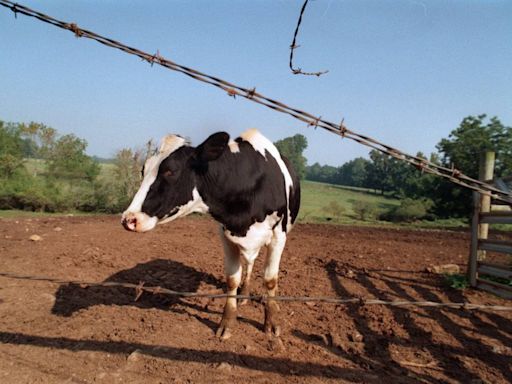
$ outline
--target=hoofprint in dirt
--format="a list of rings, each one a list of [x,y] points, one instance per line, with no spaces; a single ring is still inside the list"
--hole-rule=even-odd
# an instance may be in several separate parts
[[[447,383],[506,383],[512,381],[512,312],[349,305],[318,303],[280,303],[283,333],[280,338],[268,338],[262,330],[263,309],[260,303],[250,303],[240,308],[238,323],[232,338],[222,343],[214,335],[222,315],[223,299],[181,299],[160,294],[143,293],[136,302],[134,289],[57,284],[41,281],[0,277],[0,383],[101,383],[244,382],[259,383],[274,382]],[[224,287],[222,253],[217,224],[208,219],[193,217],[158,227],[155,231],[141,235],[127,232],[120,226],[118,216],[0,219],[0,273],[86,281],[112,281],[159,286],[176,290],[221,293]],[[457,264],[465,266],[469,249],[469,235],[463,232],[405,230],[318,225],[298,225],[291,234],[281,264],[279,294],[294,296],[332,296],[376,298],[391,300],[467,302],[494,305],[512,305],[506,301],[482,292],[453,290],[445,285],[441,276],[426,272],[430,265]],[[263,293],[262,254],[256,263],[253,293]]]

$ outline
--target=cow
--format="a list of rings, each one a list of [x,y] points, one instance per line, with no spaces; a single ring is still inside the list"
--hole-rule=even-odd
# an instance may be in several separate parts
[[[143,169],[143,180],[130,205],[122,215],[122,224],[128,231],[143,232],[151,230],[158,224],[166,223],[195,212],[210,214],[220,225],[220,231],[224,252],[224,266],[228,296],[236,295],[242,278],[242,260],[246,265],[246,273],[241,292],[243,296],[249,294],[251,275],[254,262],[263,246],[267,246],[267,254],[264,266],[264,282],[269,298],[274,297],[277,291],[279,264],[288,233],[297,219],[300,202],[300,189],[299,178],[288,160],[282,156],[272,142],[255,129],[249,129],[233,141],[226,132],[214,133],[196,147],[192,147],[186,139],[178,135],[168,135],[162,139],[158,152],[146,160]],[[222,319],[215,335],[222,340],[228,339],[236,322],[237,312],[237,298],[227,297]],[[279,307],[274,299],[265,301],[264,331],[268,334],[279,336],[281,329],[277,318]]]

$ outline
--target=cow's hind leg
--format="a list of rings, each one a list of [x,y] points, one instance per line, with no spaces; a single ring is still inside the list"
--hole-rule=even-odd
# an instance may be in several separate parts
[[[224,264],[227,286],[227,295],[236,295],[241,280],[242,270],[240,260],[240,251],[237,245],[234,244],[225,237],[224,233],[221,233],[221,236],[224,248]],[[232,336],[231,330],[236,322],[237,312],[237,299],[228,297],[225,304],[223,316],[216,334],[221,340],[225,340]]]
[[[278,317],[279,307],[276,301],[271,298],[275,297],[277,292],[279,266],[281,257],[286,241],[286,233],[279,228],[275,228],[272,239],[268,247],[264,273],[264,280],[267,291],[268,299],[265,305],[265,315],[264,330],[267,334],[279,336],[281,329],[277,317]]]

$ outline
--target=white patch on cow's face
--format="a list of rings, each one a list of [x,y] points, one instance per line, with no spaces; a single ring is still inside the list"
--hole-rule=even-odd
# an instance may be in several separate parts
[[[178,211],[170,216],[165,216],[162,220],[157,223],[159,224],[163,224],[195,212],[200,213],[208,213],[209,207],[205,204],[196,187],[194,187],[192,194],[193,198],[187,203],[179,207],[177,207]]]
[[[143,204],[151,186],[157,178],[159,168],[161,163],[169,156],[178,149],[187,144],[187,141],[182,137],[175,135],[169,135],[163,138],[158,152],[146,160],[144,167],[144,171],[143,180],[139,189],[135,195],[130,205],[125,211],[122,216],[122,221],[127,229],[135,231],[144,231],[138,228],[143,228],[147,230],[154,228],[159,219],[155,217],[151,217],[146,214],[141,212]],[[133,221],[133,224],[133,230],[129,223]],[[136,217],[136,221],[132,220]]]
[[[252,128],[241,134],[240,137],[251,144],[255,150],[262,154],[266,158],[265,150],[272,155],[278,164],[284,177],[288,216],[287,229],[288,233],[292,227],[291,216],[289,208],[289,200],[290,188],[293,187],[293,182],[290,174],[278,150],[270,140],[265,137],[256,129]]]

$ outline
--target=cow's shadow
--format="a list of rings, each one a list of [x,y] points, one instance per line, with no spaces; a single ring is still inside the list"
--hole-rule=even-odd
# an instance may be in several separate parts
[[[167,310],[177,308],[176,304],[184,302],[177,296],[158,294],[153,294],[145,292],[135,301],[136,293],[133,288],[110,286],[83,286],[76,284],[66,284],[59,287],[55,295],[56,299],[51,313],[62,316],[70,316],[77,311],[97,305],[128,305],[143,308],[157,308]],[[212,275],[198,270],[173,260],[156,259],[146,263],[139,264],[132,268],[120,271],[107,278],[104,282],[113,282],[137,284],[143,281],[145,286],[156,286],[182,292],[196,292],[201,284],[207,284],[217,288],[223,288],[223,282]]]

